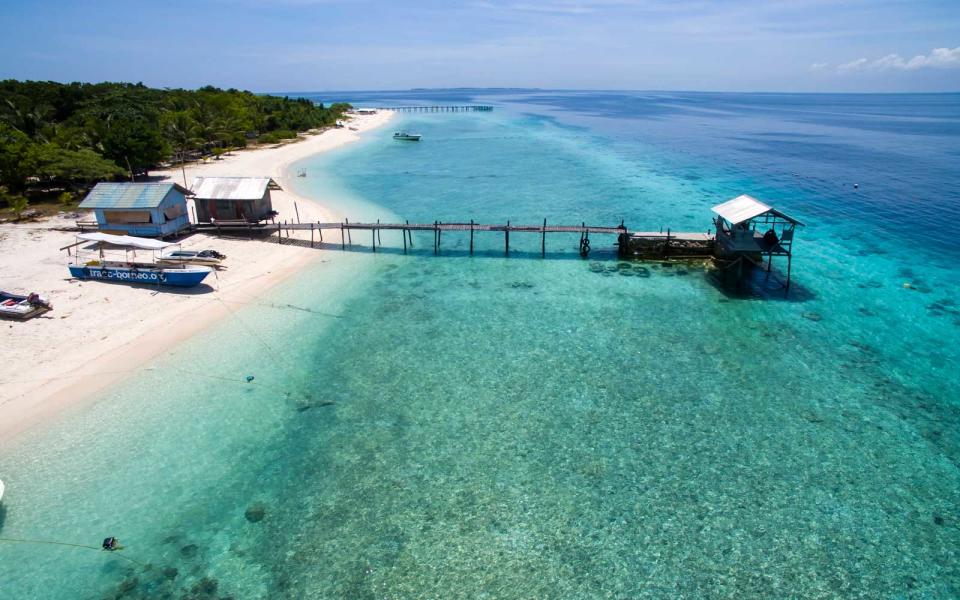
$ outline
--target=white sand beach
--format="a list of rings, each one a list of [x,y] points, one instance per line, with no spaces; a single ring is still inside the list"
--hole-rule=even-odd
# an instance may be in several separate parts
[[[0,364],[0,445],[49,416],[75,405],[144,365],[151,359],[246,303],[254,302],[269,289],[313,261],[319,260],[327,252],[299,245],[283,245],[255,239],[216,238],[198,232],[182,240],[183,248],[213,248],[227,255],[224,266],[205,293],[180,293],[101,282],[71,280],[66,267],[67,255],[59,249],[74,242],[74,218],[60,217],[20,224],[0,224],[0,289],[18,293],[36,292],[50,299],[55,310],[26,322],[2,321],[4,347]],[[291,192],[286,168],[297,160],[356,141],[363,133],[387,124],[393,113],[381,112],[373,115],[355,116],[349,123],[358,130],[334,129],[286,145],[237,152],[220,160],[188,166],[185,173],[188,186],[196,176],[271,176],[285,189],[272,193],[273,208],[279,212],[279,220],[294,220],[294,201],[302,221],[330,221],[342,218],[322,205],[322,199],[307,199]],[[150,172],[183,184],[183,171]]]

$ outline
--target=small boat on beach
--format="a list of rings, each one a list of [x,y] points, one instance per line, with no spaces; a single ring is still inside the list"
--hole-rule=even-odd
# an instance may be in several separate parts
[[[394,133],[393,139],[397,140],[406,141],[419,141],[423,135],[419,134],[415,134],[404,131]]]
[[[180,287],[196,287],[214,270],[210,266],[187,264],[183,261],[166,261],[157,257],[156,253],[179,244],[150,239],[101,233],[77,234],[77,242],[62,249],[78,248],[68,267],[71,275],[82,280],[98,280],[111,282],[151,284]],[[97,254],[92,257],[83,251],[80,246],[89,242],[96,242],[92,248]],[[145,260],[137,255],[138,250],[150,251],[150,261]],[[108,256],[106,252],[112,252],[115,256]]]
[[[35,293],[31,293],[28,295],[19,295],[4,291],[0,291],[0,317],[22,320],[26,320],[52,310],[52,306],[47,299]]]
[[[209,266],[216,268],[222,267],[222,261],[226,256],[214,250],[201,250],[201,251],[177,249],[162,252],[158,262],[165,265],[175,264],[189,264]]]

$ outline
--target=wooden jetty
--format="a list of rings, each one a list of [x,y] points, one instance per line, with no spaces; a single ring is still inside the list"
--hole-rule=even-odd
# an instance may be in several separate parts
[[[377,110],[387,110],[399,112],[421,113],[428,112],[489,112],[493,110],[493,106],[487,105],[434,105],[432,106],[406,106],[384,107],[377,107]]]
[[[540,234],[541,240],[541,256],[546,256],[546,234],[579,234],[579,254],[587,257],[591,250],[591,236],[615,236],[619,254],[623,256],[650,257],[703,257],[712,255],[715,237],[710,233],[670,232],[630,232],[622,222],[618,226],[565,225],[550,225],[545,218],[541,224],[495,224],[470,222],[396,223],[366,222],[328,222],[304,223],[280,222],[276,224],[278,243],[282,243],[284,232],[309,230],[311,234],[311,246],[315,245],[316,237],[322,244],[324,231],[339,230],[341,247],[352,245],[352,231],[370,231],[371,247],[374,253],[381,244],[380,231],[401,231],[404,254],[413,246],[412,232],[432,231],[434,255],[440,253],[443,232],[469,232],[469,254],[474,254],[474,241],[476,233],[502,233],[504,241],[504,254],[510,256],[510,233]]]
[[[723,273],[733,272],[739,281],[750,267],[758,267],[770,272],[774,257],[786,258],[786,280],[783,286],[789,291],[792,262],[792,246],[796,227],[804,224],[746,194],[711,208],[718,216],[712,221],[716,232],[633,231],[629,230],[622,221],[617,226],[569,225],[550,225],[545,218],[542,223],[532,224],[457,222],[410,223],[352,222],[277,222],[273,224],[217,223],[217,233],[231,225],[236,229],[266,232],[276,230],[279,244],[294,231],[310,231],[310,244],[313,248],[317,241],[324,243],[324,231],[339,231],[341,249],[353,245],[352,234],[358,231],[369,231],[372,252],[381,246],[381,231],[399,231],[402,235],[404,254],[413,246],[413,232],[433,232],[433,254],[440,254],[443,232],[469,232],[469,254],[473,256],[475,236],[479,233],[503,234],[505,256],[510,256],[510,234],[539,234],[541,243],[541,256],[546,257],[547,234],[579,234],[579,254],[585,258],[591,253],[591,236],[614,236],[618,255],[625,258],[656,259],[672,258],[679,259],[711,258]]]

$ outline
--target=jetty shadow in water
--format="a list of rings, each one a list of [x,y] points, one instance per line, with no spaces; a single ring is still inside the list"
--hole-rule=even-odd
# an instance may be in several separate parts
[[[511,258],[526,259],[575,260],[579,261],[599,259],[606,260],[619,260],[615,246],[609,249],[594,248],[587,257],[581,257],[575,244],[568,246],[563,250],[547,250],[545,254],[534,250],[511,248],[508,257],[503,250],[486,247],[482,249],[475,248],[472,254],[462,244],[456,243],[449,247],[440,247],[438,254],[434,253],[432,245],[419,245],[408,249],[406,254],[402,247],[377,245],[375,253],[391,256],[432,256],[466,258]],[[356,243],[341,246],[340,242],[320,242],[291,238],[283,238],[282,244],[312,249],[367,254],[374,253],[369,243],[365,245]],[[277,243],[276,239],[262,240],[271,243]]]
[[[763,269],[752,267],[739,279],[734,272],[725,274],[722,270],[713,270],[705,275],[705,280],[723,294],[727,299],[746,300],[784,301],[801,303],[813,300],[817,297],[816,292],[797,282],[792,280],[789,291],[784,287],[785,276],[775,271],[768,273]]]

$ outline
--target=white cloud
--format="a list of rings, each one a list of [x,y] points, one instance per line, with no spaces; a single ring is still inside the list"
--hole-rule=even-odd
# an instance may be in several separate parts
[[[837,66],[837,71],[840,73],[844,73],[858,70],[863,68],[869,64],[869,60],[865,58],[861,58],[849,62],[841,64]]]
[[[810,65],[809,69],[814,72],[819,72],[824,70],[829,67],[828,63],[815,62]]]
[[[895,53],[871,61],[866,58],[862,58],[839,65],[836,70],[840,73],[846,73],[861,70],[914,70],[926,68],[960,68],[960,46],[952,49],[948,48],[935,48],[927,55],[918,55],[908,60]],[[823,63],[814,63],[818,65]]]
[[[942,68],[953,68],[960,67],[960,46],[952,49],[946,48],[935,48],[928,56],[920,55],[916,56],[907,63],[905,68],[912,69],[927,67]]]

